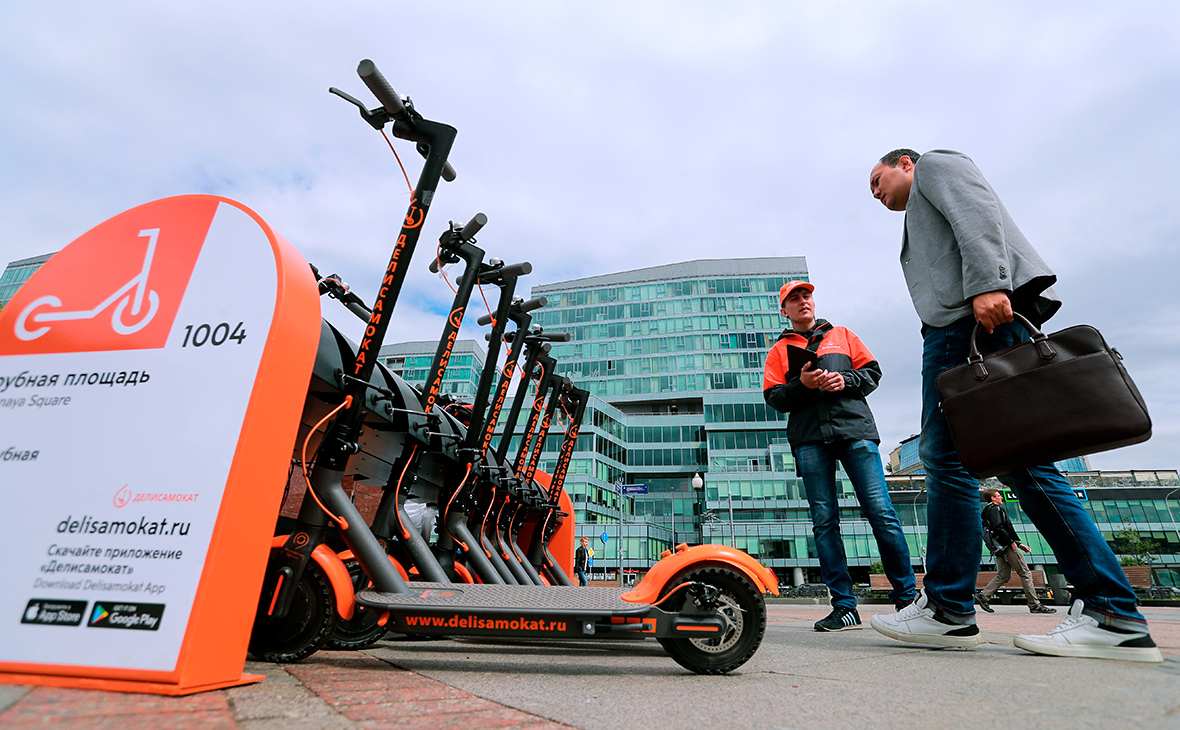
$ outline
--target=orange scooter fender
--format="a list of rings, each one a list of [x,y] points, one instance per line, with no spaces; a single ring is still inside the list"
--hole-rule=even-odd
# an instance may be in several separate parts
[[[691,547],[681,543],[674,553],[667,555],[654,565],[635,587],[621,596],[624,601],[643,603],[655,603],[668,582],[687,570],[711,566],[731,568],[745,575],[761,593],[779,594],[778,581],[774,573],[745,552],[728,546],[708,544]]]
[[[314,550],[311,557],[323,570],[329,581],[336,596],[337,612],[345,620],[351,619],[354,613],[355,605],[352,581],[348,571],[343,562],[331,549],[321,543]],[[272,548],[276,547],[280,548],[285,545],[289,536],[283,535],[272,538]]]
[[[408,581],[410,580],[409,574],[397,560],[391,556],[387,555],[391,564],[392,564],[402,579]],[[338,554],[339,559],[342,561],[347,561],[355,558],[355,556],[351,550],[346,550]],[[416,574],[415,568],[410,570]]]

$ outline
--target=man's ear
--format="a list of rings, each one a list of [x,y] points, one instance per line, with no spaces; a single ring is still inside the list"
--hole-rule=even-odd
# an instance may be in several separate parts
[[[913,169],[915,164],[911,158],[907,154],[900,157],[898,163],[898,167],[902,168],[902,170],[908,172]]]

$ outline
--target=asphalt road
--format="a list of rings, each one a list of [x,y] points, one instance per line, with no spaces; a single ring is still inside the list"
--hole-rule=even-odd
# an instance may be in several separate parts
[[[1062,616],[1033,616],[1023,607],[998,606],[997,614],[979,617],[986,643],[971,650],[926,648],[890,640],[867,627],[869,616],[888,606],[861,606],[865,629],[831,634],[813,632],[812,624],[827,613],[828,606],[773,604],[769,606],[767,632],[759,652],[739,671],[723,677],[701,677],[687,673],[668,657],[657,642],[560,642],[506,643],[465,639],[436,641],[386,640],[366,652],[390,663],[498,703],[585,730],[642,727],[648,730],[694,727],[773,728],[967,728],[997,725],[1045,730],[1180,728],[1180,609],[1144,609],[1166,658],[1162,665],[1035,656],[1012,646],[1015,633],[1046,633]]]

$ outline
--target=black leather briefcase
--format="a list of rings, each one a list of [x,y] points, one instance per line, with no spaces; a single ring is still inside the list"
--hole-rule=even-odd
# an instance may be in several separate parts
[[[1015,317],[1030,333],[1032,340],[984,356],[979,353],[978,340],[982,327],[975,325],[968,363],[944,371],[935,379],[942,407],[963,467],[980,479],[1024,468],[1146,441],[1151,436],[1151,421],[1141,395],[1121,363],[1122,357],[1108,346],[1098,330],[1082,324],[1046,336],[1021,315]]]

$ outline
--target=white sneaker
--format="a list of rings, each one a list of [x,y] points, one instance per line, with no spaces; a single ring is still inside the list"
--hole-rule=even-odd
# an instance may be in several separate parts
[[[870,624],[877,631],[891,638],[907,642],[953,647],[969,648],[980,644],[982,640],[977,625],[952,623],[938,608],[928,605],[928,600],[923,588],[914,602],[894,615],[880,614],[871,617]]]
[[[1046,635],[1019,635],[1014,638],[1015,646],[1035,653],[1059,656],[1096,658],[1148,662],[1163,662],[1162,655],[1147,631],[1140,632],[1100,626],[1097,620],[1081,613],[1084,606],[1083,600],[1075,600],[1066,618]]]

